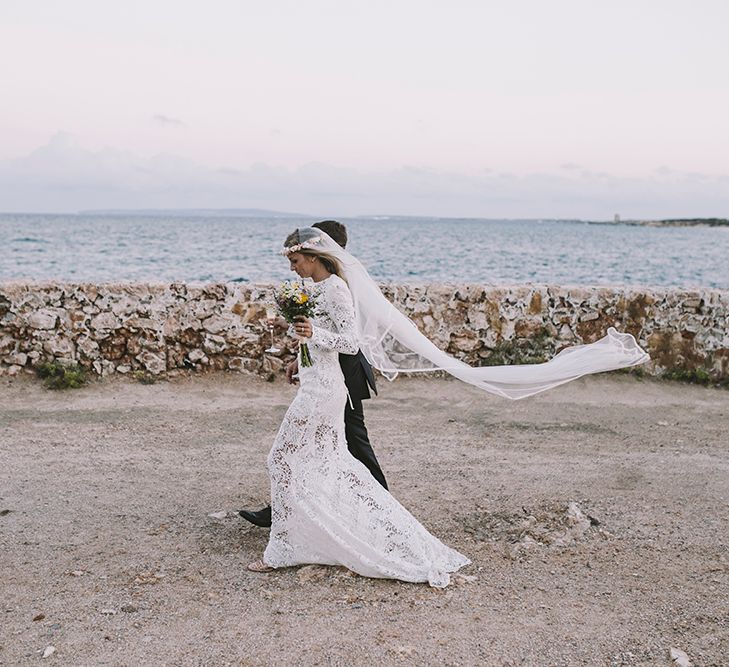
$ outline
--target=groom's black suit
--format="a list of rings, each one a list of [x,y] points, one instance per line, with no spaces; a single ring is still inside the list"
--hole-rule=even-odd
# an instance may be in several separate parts
[[[345,409],[345,434],[348,448],[351,454],[368,468],[375,479],[386,489],[388,488],[382,471],[369,441],[364,419],[362,400],[370,398],[370,389],[377,394],[373,370],[361,351],[354,355],[339,354],[339,361],[344,377],[349,396]]]

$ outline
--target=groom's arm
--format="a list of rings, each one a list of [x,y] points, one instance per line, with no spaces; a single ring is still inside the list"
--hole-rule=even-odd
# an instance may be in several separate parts
[[[298,378],[294,377],[298,372],[299,369],[298,364],[298,358],[288,364],[286,370],[286,375],[287,379],[290,384],[297,384]]]

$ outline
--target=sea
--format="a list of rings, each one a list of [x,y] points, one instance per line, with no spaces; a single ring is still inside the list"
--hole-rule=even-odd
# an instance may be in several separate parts
[[[729,227],[656,227],[619,224],[596,224],[572,220],[513,220],[376,216],[339,219],[349,228],[349,248],[379,281],[409,284],[446,283],[516,284],[533,283],[600,286],[650,286],[729,289]],[[286,235],[298,227],[311,225],[316,219],[308,217],[164,214],[0,214],[0,281],[140,282],[273,282],[291,277],[287,260],[278,252]]]

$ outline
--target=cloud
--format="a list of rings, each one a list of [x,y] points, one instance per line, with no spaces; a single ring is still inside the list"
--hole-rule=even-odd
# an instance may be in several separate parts
[[[579,169],[549,173],[513,174],[497,170],[462,173],[412,165],[389,170],[369,171],[314,162],[292,169],[258,163],[242,170],[222,166],[208,167],[179,156],[164,153],[148,158],[113,148],[93,151],[83,148],[74,136],[62,132],[53,136],[48,144],[21,158],[0,162],[0,200],[3,211],[62,212],[96,208],[256,208],[299,211],[303,213],[346,216],[370,214],[508,218],[568,218],[611,219],[615,212],[626,218],[717,216],[729,217],[729,177],[673,171],[630,178]]]
[[[151,118],[157,123],[165,126],[180,127],[184,127],[185,123],[179,119],[171,117],[161,114],[156,114]]]

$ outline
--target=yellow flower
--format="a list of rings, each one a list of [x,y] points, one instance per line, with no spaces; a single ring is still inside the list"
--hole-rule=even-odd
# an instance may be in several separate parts
[[[300,304],[306,303],[308,300],[308,295],[304,294],[300,294],[298,300]]]

